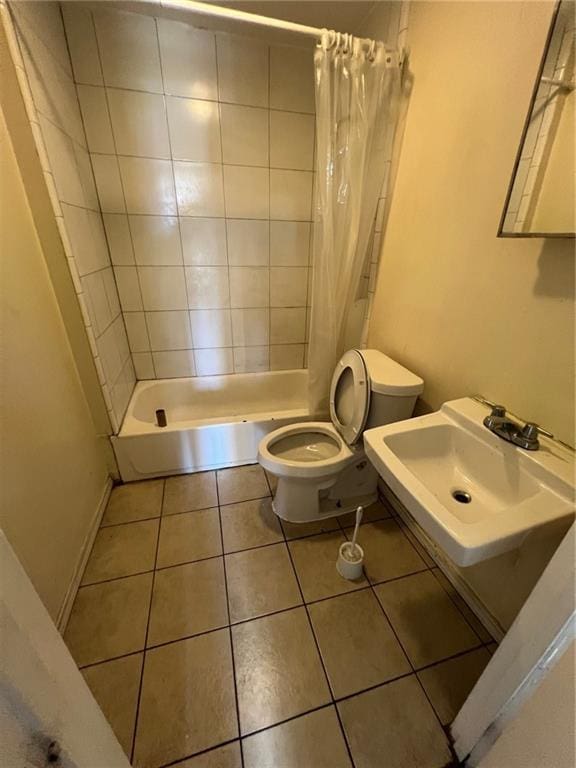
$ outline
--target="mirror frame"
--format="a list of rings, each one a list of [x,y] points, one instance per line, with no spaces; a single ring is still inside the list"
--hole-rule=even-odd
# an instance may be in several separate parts
[[[544,70],[549,49],[559,12],[562,0],[557,0],[552,16],[536,77],[525,120],[504,204],[498,228],[497,237],[506,238],[576,238],[576,232],[559,233],[541,232],[509,232],[503,231],[503,227],[511,197],[526,138],[528,132],[537,95],[540,85],[540,80]]]

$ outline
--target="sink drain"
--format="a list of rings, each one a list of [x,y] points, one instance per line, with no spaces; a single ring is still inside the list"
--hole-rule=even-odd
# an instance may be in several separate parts
[[[463,504],[467,504],[471,502],[472,498],[470,494],[466,491],[457,489],[452,491],[452,497],[458,502]]]

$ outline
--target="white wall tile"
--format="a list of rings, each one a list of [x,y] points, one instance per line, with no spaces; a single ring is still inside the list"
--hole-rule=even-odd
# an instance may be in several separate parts
[[[167,97],[166,101],[172,153],[174,159],[202,162],[221,162],[222,157],[221,148],[219,115],[217,102],[175,97]]]
[[[109,265],[108,249],[100,215],[92,211],[63,203],[62,208],[67,231],[73,251],[78,271],[81,276],[104,268]]]
[[[166,19],[158,19],[158,31],[165,89],[167,93],[201,99],[217,99],[217,82],[215,37],[212,32],[196,29],[189,24]]]
[[[270,107],[276,109],[310,113],[315,112],[313,50],[284,46],[271,46],[270,51]]]
[[[118,157],[110,155],[102,155],[92,154],[91,158],[101,211],[105,213],[125,213],[125,205],[124,196],[118,163]]]
[[[174,169],[179,215],[184,216],[219,217],[224,216],[224,201],[222,181],[222,166],[208,163],[174,162]]]
[[[238,347],[234,348],[234,369],[236,373],[257,372],[265,371],[269,370],[269,346],[254,346],[252,347]]]
[[[240,166],[224,165],[224,193],[226,205],[226,215],[231,218],[268,219],[270,210],[269,201],[269,169]]]
[[[59,200],[75,205],[84,206],[84,194],[78,168],[77,168],[73,142],[65,133],[40,115],[39,119],[45,146],[50,163]]]
[[[291,345],[270,345],[270,370],[290,370],[303,368],[304,364],[304,344],[293,344]]]
[[[74,142],[74,157],[82,190],[83,202],[84,206],[95,211],[99,211],[99,204],[90,157],[87,151],[82,147]]]
[[[61,6],[65,27],[67,40],[73,67],[75,81],[79,83],[99,85],[103,83],[95,32],[91,11],[87,8],[78,3],[64,2]]]
[[[112,316],[106,293],[102,272],[94,272],[80,279],[81,281],[88,310],[95,335],[98,337],[103,333],[112,321]]]
[[[306,221],[311,220],[312,184],[312,173],[304,171],[280,170],[270,170],[270,218],[283,220]]]
[[[153,351],[187,349],[192,348],[192,336],[188,311],[163,311],[146,313],[146,321],[150,342],[150,347]]]
[[[226,223],[227,231],[228,255],[229,264],[235,266],[268,266],[269,260],[269,224],[267,220],[262,221],[245,219],[228,219]]]
[[[94,14],[94,18],[105,84],[109,86],[162,93],[162,83],[160,62],[155,20],[151,17],[140,14],[98,10]]]
[[[126,199],[126,205],[128,213],[153,214],[177,214],[172,167],[172,163],[166,160],[150,159],[131,157],[119,157],[120,171]]]
[[[221,119],[223,163],[251,166],[262,166],[267,167],[269,163],[269,145],[268,110],[254,107],[250,107],[227,104],[220,104]]]
[[[306,170],[313,170],[314,144],[314,131],[315,121],[314,116],[291,112],[271,110],[270,115],[270,167],[275,168]]]
[[[118,346],[114,328],[111,323],[107,329],[96,341],[108,385],[113,385],[116,381],[122,370],[123,360]]]
[[[188,309],[183,267],[172,267],[138,267],[138,273],[142,294],[142,300],[144,309],[149,311],[162,310]]]
[[[139,311],[143,309],[142,300],[136,267],[120,266],[114,266],[114,273],[118,290],[121,305],[123,312]]]
[[[187,290],[190,309],[211,309],[226,308],[230,306],[228,271],[227,267],[187,266],[185,269]]]
[[[136,377],[139,380],[155,379],[155,373],[151,353],[147,352],[141,353],[132,352],[132,358],[134,365]]]
[[[178,217],[131,215],[129,221],[134,250],[135,260],[138,265],[157,266],[177,266],[183,264]]]
[[[273,267],[270,271],[270,307],[306,307],[307,291],[308,269],[296,267],[289,268],[279,267]]]
[[[135,262],[130,231],[128,223],[128,217],[123,214],[114,214],[104,213],[103,220],[112,264],[122,266],[133,265]]]
[[[164,100],[162,95],[117,89],[108,89],[108,101],[117,154],[166,159],[170,158],[170,148]]]
[[[270,265],[275,266],[305,266],[309,264],[310,244],[310,224],[306,222],[278,221],[270,221]]]
[[[269,269],[260,267],[229,267],[230,279],[230,294],[231,306],[234,308],[246,308],[265,307],[269,305]]]
[[[219,97],[221,101],[254,106],[268,106],[268,47],[252,38],[242,37],[218,33],[216,37],[217,47],[218,77]]]
[[[124,314],[124,319],[130,348],[132,353],[145,352],[150,350],[150,345],[144,312],[128,312]]]
[[[184,264],[193,265],[216,266],[227,264],[226,228],[226,223],[224,219],[181,217],[180,226],[184,260]]]
[[[194,352],[196,367],[196,376],[203,376],[229,374],[234,372],[233,350],[228,348],[214,349],[205,348],[207,349],[196,349]]]
[[[162,351],[152,353],[154,366],[157,378],[176,378],[194,376],[195,372],[194,354],[192,349],[188,350],[176,351]]]
[[[194,346],[196,349],[201,348],[211,348],[232,346],[232,337],[231,314],[229,309],[208,309],[206,310],[190,310],[190,317]]]
[[[270,344],[287,344],[302,343],[305,341],[306,325],[306,310],[303,308],[272,308],[270,311]]]
[[[235,347],[244,346],[250,346],[267,345],[269,341],[270,312],[268,308],[238,309],[231,309],[232,315],[233,343]]]
[[[105,90],[103,87],[84,85],[77,85],[78,96],[89,150],[96,153],[115,154],[115,146],[110,122]]]

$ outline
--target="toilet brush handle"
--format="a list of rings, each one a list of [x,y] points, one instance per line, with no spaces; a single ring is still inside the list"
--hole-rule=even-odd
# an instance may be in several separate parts
[[[356,546],[356,541],[359,528],[362,519],[363,513],[363,506],[358,506],[356,513],[356,522],[352,540],[352,544],[351,549],[353,553]]]

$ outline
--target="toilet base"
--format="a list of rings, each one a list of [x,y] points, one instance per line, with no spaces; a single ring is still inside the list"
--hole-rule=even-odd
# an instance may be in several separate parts
[[[299,523],[311,522],[345,514],[355,510],[359,505],[368,506],[377,500],[377,490],[378,474],[362,452],[361,456],[356,455],[347,467],[336,475],[321,479],[293,478],[278,477],[277,489],[272,504],[273,509],[277,516],[288,522]]]

